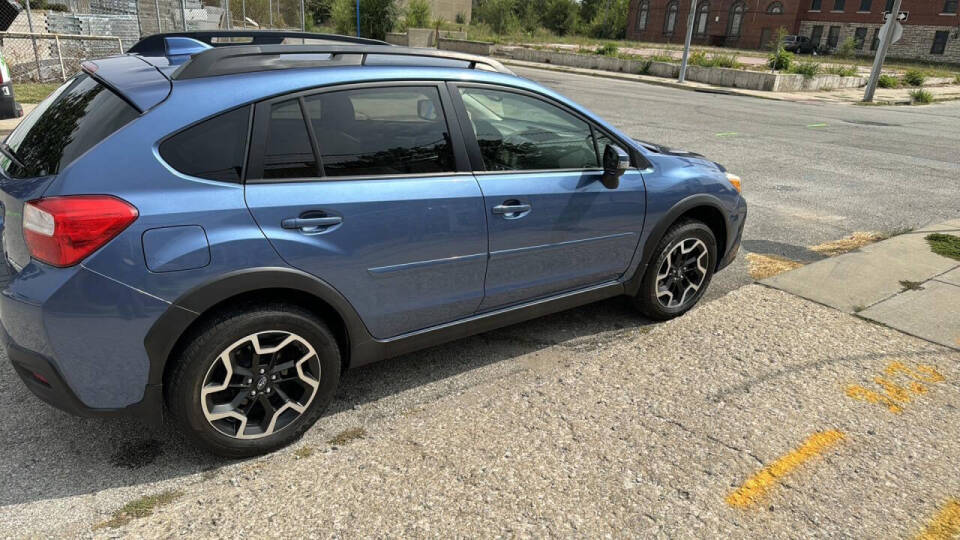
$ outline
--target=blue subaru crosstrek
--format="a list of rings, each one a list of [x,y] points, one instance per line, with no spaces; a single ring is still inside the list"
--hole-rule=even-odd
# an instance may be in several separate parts
[[[486,58],[432,50],[396,48],[368,40],[305,34],[208,32],[151,36],[124,55],[91,62],[39,105],[0,145],[0,196],[5,276],[0,303],[4,343],[12,366],[32,392],[61,409],[80,415],[132,414],[158,421],[166,410],[192,440],[218,454],[237,457],[263,453],[290,443],[314,423],[331,400],[343,370],[608,297],[626,295],[651,319],[668,319],[688,311],[703,295],[714,274],[737,254],[746,214],[739,178],[702,156],[633,140],[584,108]]]

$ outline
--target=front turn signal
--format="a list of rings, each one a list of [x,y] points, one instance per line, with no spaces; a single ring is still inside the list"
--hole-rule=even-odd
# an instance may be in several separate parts
[[[728,172],[726,174],[726,178],[735,189],[740,193],[741,191],[741,178],[737,175]]]

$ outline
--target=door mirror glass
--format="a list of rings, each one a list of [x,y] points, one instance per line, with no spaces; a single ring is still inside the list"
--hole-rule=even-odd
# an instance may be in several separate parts
[[[420,99],[417,104],[417,113],[419,118],[423,120],[432,121],[436,120],[438,117],[437,111],[433,101],[429,99]]]
[[[605,187],[609,189],[616,189],[619,185],[619,179],[630,166],[630,158],[628,153],[620,147],[608,143],[605,147],[603,157],[603,164],[604,172],[601,180]]]

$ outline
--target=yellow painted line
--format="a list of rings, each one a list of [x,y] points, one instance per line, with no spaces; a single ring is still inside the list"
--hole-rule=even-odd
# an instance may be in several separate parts
[[[949,501],[940,511],[928,524],[926,528],[917,536],[917,540],[946,540],[960,537],[960,500],[953,499]]]
[[[807,438],[801,445],[752,476],[738,489],[727,496],[725,500],[731,506],[741,508],[748,507],[764,496],[769,490],[778,485],[781,479],[792,472],[806,462],[821,454],[844,439],[844,434],[836,429],[817,433]]]

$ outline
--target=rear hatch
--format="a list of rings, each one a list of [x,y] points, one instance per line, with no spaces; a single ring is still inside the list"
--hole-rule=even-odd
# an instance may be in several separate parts
[[[130,101],[90,74],[81,73],[60,87],[36,107],[10,134],[0,146],[0,208],[3,256],[3,286],[31,260],[22,232],[22,216],[24,204],[42,196],[58,172],[98,143],[140,115],[141,111]]]

